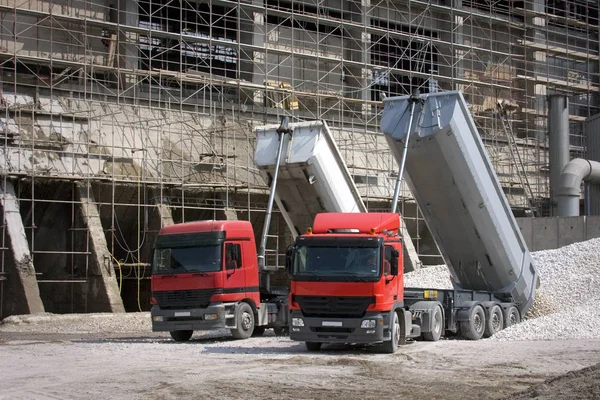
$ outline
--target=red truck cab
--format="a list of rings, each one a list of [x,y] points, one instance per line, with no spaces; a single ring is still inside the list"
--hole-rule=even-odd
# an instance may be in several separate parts
[[[154,248],[151,284],[153,305],[151,312],[153,331],[169,331],[175,340],[184,341],[190,338],[194,330],[230,328],[234,337],[241,338],[249,337],[253,333],[260,305],[259,278],[254,234],[251,224],[246,221],[201,221],[173,225],[164,227],[159,231]]]
[[[399,236],[400,216],[394,213],[323,213],[316,216],[312,230],[298,237],[288,255],[286,268],[291,277],[289,304],[290,312],[290,336],[292,340],[305,341],[309,350],[318,350],[323,343],[382,343],[389,352],[395,351],[400,340],[401,327],[410,322],[405,321],[402,313],[395,312],[404,308],[403,298],[402,243]]]

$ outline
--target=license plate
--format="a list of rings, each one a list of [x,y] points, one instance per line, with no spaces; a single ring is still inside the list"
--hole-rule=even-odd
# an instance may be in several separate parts
[[[188,317],[192,314],[189,312],[175,312],[174,315],[176,317]]]
[[[322,326],[329,327],[342,327],[342,322],[340,321],[323,321],[322,324]]]

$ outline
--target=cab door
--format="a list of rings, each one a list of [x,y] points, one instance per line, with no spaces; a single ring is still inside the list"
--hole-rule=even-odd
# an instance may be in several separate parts
[[[246,270],[244,267],[244,260],[242,256],[242,242],[233,241],[231,242],[226,242],[224,252],[224,269],[225,273],[224,294],[229,294],[233,295],[228,297],[231,301],[240,300],[245,296],[246,288]]]
[[[400,242],[386,242],[383,248],[383,273],[385,284],[385,288],[384,290],[386,301],[392,304],[399,301],[403,301],[403,291],[400,290],[403,286],[402,252],[402,247]],[[391,276],[391,268],[395,250],[400,253],[398,260],[399,269],[398,276]]]

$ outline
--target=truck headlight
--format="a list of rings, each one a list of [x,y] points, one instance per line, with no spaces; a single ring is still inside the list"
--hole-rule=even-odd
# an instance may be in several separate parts
[[[295,326],[303,327],[304,326],[304,322],[302,318],[292,318],[292,325]]]
[[[152,318],[154,322],[162,322],[163,320],[163,316],[153,316],[153,318]]]
[[[207,320],[214,320],[218,319],[218,314],[214,313],[210,314],[204,314],[204,319]]]
[[[361,324],[361,328],[365,328],[366,329],[371,328],[375,328],[376,326],[376,320],[368,319],[370,320],[363,320]]]

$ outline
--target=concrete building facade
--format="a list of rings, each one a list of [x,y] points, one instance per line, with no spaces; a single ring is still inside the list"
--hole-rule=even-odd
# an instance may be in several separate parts
[[[0,318],[19,312],[72,312],[148,310],[150,253],[156,233],[164,224],[201,219],[247,219],[261,227],[269,191],[253,164],[254,127],[289,115],[292,121],[324,118],[330,125],[347,164],[370,210],[388,210],[397,167],[378,129],[382,96],[405,95],[418,88],[421,92],[461,90],[468,101],[494,167],[516,215],[547,215],[549,209],[547,116],[549,95],[560,93],[569,97],[570,155],[578,158],[586,152],[584,121],[600,111],[598,2],[594,0],[559,1],[417,0],[379,1],[297,0],[0,0],[0,162],[3,220],[0,274]],[[403,187],[401,209],[422,262],[439,262],[436,248],[407,189]],[[275,214],[271,232],[277,239],[269,246],[284,249],[290,238],[282,218]]]

